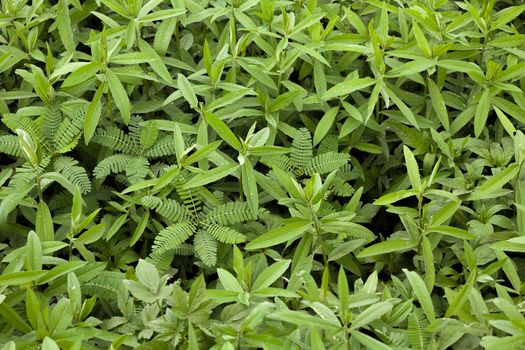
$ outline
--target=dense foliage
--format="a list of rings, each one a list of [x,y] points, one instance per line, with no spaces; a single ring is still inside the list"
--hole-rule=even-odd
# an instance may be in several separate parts
[[[0,349],[34,349],[296,349],[525,349],[525,173],[522,169],[525,154],[525,49],[524,6],[513,0],[355,0],[87,0],[1,0],[0,23]]]

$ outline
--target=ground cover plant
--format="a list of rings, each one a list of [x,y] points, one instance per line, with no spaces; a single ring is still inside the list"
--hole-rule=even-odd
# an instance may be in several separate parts
[[[525,349],[525,173],[522,169],[525,158],[525,6],[520,1],[492,0],[448,1],[444,0],[245,0],[63,0],[53,1],[1,0],[0,27],[0,350],[152,349]]]

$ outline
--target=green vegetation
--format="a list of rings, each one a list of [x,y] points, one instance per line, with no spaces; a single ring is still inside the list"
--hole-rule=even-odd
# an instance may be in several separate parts
[[[1,0],[0,27],[0,350],[250,349],[375,349],[525,349],[525,133],[525,5],[513,0],[355,0],[63,0],[53,1]]]

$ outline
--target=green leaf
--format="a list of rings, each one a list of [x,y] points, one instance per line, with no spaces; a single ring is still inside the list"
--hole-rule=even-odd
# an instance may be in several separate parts
[[[403,271],[407,277],[408,280],[428,320],[430,322],[434,321],[435,317],[435,313],[434,308],[430,294],[423,280],[416,272],[412,271],[408,271],[407,269],[403,269]]]
[[[506,184],[516,177],[519,171],[519,164],[515,163],[503,170],[496,175],[491,176],[489,179],[475,189],[474,192],[469,195],[468,199],[473,201],[481,199],[486,197],[486,196],[499,190]]]
[[[420,192],[422,188],[421,179],[419,173],[419,168],[416,160],[413,154],[407,146],[404,146],[403,149],[408,176],[413,187],[416,191]]]
[[[459,228],[448,226],[434,226],[430,228],[429,227],[429,232],[434,232],[461,239],[471,240],[476,239],[476,236],[475,236],[467,231]]]
[[[339,107],[333,107],[326,112],[317,125],[314,135],[313,140],[313,145],[315,146],[319,144],[328,133],[332,127],[336,119],[336,117],[339,111]]]
[[[68,5],[68,0],[59,0],[57,5],[56,20],[59,35],[63,45],[68,52],[69,53],[73,53],[75,49],[75,45],[74,40],[73,33],[70,16]]]
[[[64,81],[61,86],[63,88],[74,86],[82,83],[91,78],[100,71],[102,65],[98,62],[90,62],[78,68],[69,75]]]
[[[35,230],[39,237],[41,241],[54,241],[54,227],[52,217],[49,208],[45,202],[41,201],[38,205],[37,209]]]
[[[490,91],[487,87],[483,92],[478,102],[474,119],[474,133],[477,138],[481,133],[486,124],[489,112],[491,105]]]
[[[245,159],[243,164],[241,166],[241,178],[243,190],[245,196],[248,203],[249,207],[254,213],[258,211],[259,205],[259,195],[255,176],[253,168],[250,159]]]
[[[8,273],[0,275],[0,286],[17,285],[23,285],[35,281],[47,273],[47,271],[37,270],[32,271],[23,271]]]
[[[105,89],[105,84],[101,84],[97,89],[94,95],[92,101],[88,105],[86,109],[86,113],[84,121],[84,136],[85,144],[87,145],[93,136],[97,127],[98,127],[101,113],[102,110],[101,97]]]
[[[456,314],[461,307],[468,299],[471,290],[474,286],[476,281],[477,275],[475,270],[471,271],[470,275],[467,281],[461,288],[456,295],[456,296],[447,309],[445,315],[448,318]]]
[[[380,302],[375,304],[374,304],[369,307],[360,313],[357,317],[353,319],[351,326],[352,329],[356,329],[361,328],[380,318],[381,317],[392,310],[393,305],[388,302]]]
[[[373,350],[392,350],[393,348],[363,333],[357,331],[353,331],[351,336],[356,339],[360,343],[366,347],[366,349]]]
[[[357,255],[357,258],[364,258],[369,257],[407,250],[416,247],[417,243],[412,241],[404,240],[396,240],[392,239],[375,244],[366,248]]]
[[[449,131],[449,119],[448,114],[443,97],[439,88],[435,82],[432,79],[428,78],[427,81],[428,86],[432,104],[437,116],[445,130]]]
[[[322,100],[329,100],[338,97],[346,95],[356,91],[361,90],[375,83],[376,81],[375,79],[368,77],[362,78],[347,80],[337,84],[332,87],[322,95]]]
[[[136,275],[139,282],[144,286],[152,290],[156,290],[159,286],[160,280],[158,272],[154,265],[140,258],[135,271]]]
[[[265,269],[257,278],[253,283],[251,290],[254,292],[268,287],[281,277],[288,268],[290,266],[291,260],[283,260],[275,263]]]
[[[462,202],[452,201],[443,206],[432,215],[430,223],[430,226],[434,227],[442,224],[453,216],[459,208]]]
[[[40,239],[34,231],[30,231],[28,235],[27,243],[26,248],[26,263],[27,269],[33,271],[42,270],[42,247]]]
[[[109,89],[114,100],[121,114],[121,116],[125,124],[129,124],[131,116],[131,107],[128,95],[123,85],[114,72],[108,69],[106,72],[106,79]]]
[[[374,205],[388,205],[395,202],[406,198],[411,196],[418,195],[418,191],[414,189],[410,189],[412,190],[403,190],[391,193],[384,195],[378,199],[373,202]]]
[[[232,147],[236,150],[240,152],[242,151],[242,146],[239,140],[226,124],[220,119],[212,113],[206,111],[204,114],[207,122],[217,133],[221,139],[228,143]]]
[[[193,88],[191,84],[186,77],[179,73],[178,75],[177,82],[178,87],[182,94],[182,95],[192,108],[196,109],[198,106],[198,101]]]
[[[300,221],[276,228],[258,237],[246,245],[245,249],[249,250],[253,250],[265,248],[289,241],[294,240],[304,234],[304,232],[310,228],[310,222]]]
[[[194,176],[188,181],[184,184],[184,188],[188,189],[206,185],[207,184],[217,181],[233,173],[239,168],[239,164],[226,164],[196,175]]]

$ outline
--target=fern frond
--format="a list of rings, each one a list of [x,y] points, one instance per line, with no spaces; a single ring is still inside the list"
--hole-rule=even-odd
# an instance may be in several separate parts
[[[123,274],[116,272],[107,271],[103,271],[94,278],[82,284],[82,292],[88,295],[97,296],[97,297],[109,302],[116,302],[118,295],[118,291],[122,283],[123,278]]]
[[[146,208],[153,210],[163,217],[168,220],[168,223],[172,223],[189,220],[191,217],[191,215],[187,209],[182,205],[178,202],[172,199],[167,198],[163,199],[153,196],[145,196],[140,199],[142,204]]]
[[[115,127],[111,127],[106,129],[99,128],[96,132],[92,139],[92,142],[100,144],[109,148],[116,151],[127,153],[136,154],[137,149],[136,144],[132,138],[121,130]]]
[[[141,136],[141,132],[143,128],[141,124],[143,122],[143,118],[137,115],[132,115],[128,126],[130,140],[131,138],[135,144],[139,144]]]
[[[201,197],[198,188],[193,188],[189,189],[184,187],[189,178],[189,172],[185,171],[180,173],[176,176],[174,184],[177,192],[181,200],[184,205],[191,213],[195,213],[200,211],[201,205]]]
[[[70,192],[66,190],[57,193],[52,196],[52,197],[49,201],[49,209],[54,212],[60,209],[70,208],[72,196]]]
[[[426,349],[427,344],[431,343],[431,333],[425,330],[428,325],[425,315],[416,308],[408,317],[408,322],[407,335],[411,348],[419,350]]]
[[[19,129],[23,130],[29,134],[33,140],[37,141],[43,145],[47,145],[46,141],[41,128],[39,124],[35,121],[26,116],[22,115],[18,115],[10,113],[6,113],[2,118],[2,122],[14,133],[16,133],[16,130]]]
[[[42,129],[45,136],[48,137],[56,135],[61,123],[62,123],[63,117],[61,110],[56,106],[52,106],[47,109],[46,113],[42,117]]]
[[[19,144],[18,137],[14,135],[3,135],[1,136],[0,137],[0,152],[3,153],[13,156],[17,157],[21,156],[21,150]]]
[[[330,152],[338,152],[339,140],[337,136],[332,134],[333,135],[328,135],[324,138],[320,144],[318,149],[317,154],[320,154]]]
[[[338,169],[345,165],[348,161],[350,157],[348,154],[332,152],[329,152],[318,155],[310,160],[306,166],[305,172],[309,175],[313,175],[314,173],[325,174]]]
[[[313,148],[311,135],[308,129],[305,128],[301,128],[296,131],[291,147],[291,156],[290,154],[291,164],[297,169],[304,169],[308,163],[312,158],[313,154],[312,149]]]
[[[86,171],[79,163],[76,159],[66,156],[60,156],[55,159],[54,164],[54,169],[65,177],[74,184],[79,186],[80,189],[83,194],[89,193],[91,190],[91,183],[88,176]]]
[[[174,253],[177,255],[186,256],[190,256],[194,254],[194,249],[193,245],[184,243],[174,248]]]
[[[35,176],[36,175],[34,169],[24,166],[15,169],[15,171],[11,177],[11,178],[8,185],[9,188],[20,188],[24,185],[30,182],[34,182]]]
[[[144,153],[145,156],[150,159],[153,159],[162,157],[175,155],[175,148],[172,136],[165,136],[159,140]]]
[[[351,166],[350,164],[346,164],[338,170],[337,175],[336,177],[345,181],[354,180],[360,177],[359,171]]]
[[[205,221],[212,222],[223,225],[229,225],[252,220],[256,220],[258,217],[257,213],[254,213],[248,206],[247,202],[242,202],[237,201],[233,202],[230,202],[214,207],[206,213]]]
[[[347,182],[344,180],[340,178],[336,178],[333,182],[330,188],[330,191],[335,195],[343,197],[348,197],[352,195],[355,191],[353,187]]]
[[[124,154],[116,154],[108,157],[99,162],[93,171],[96,178],[100,179],[105,177],[112,173],[119,173],[125,171],[129,164],[135,157],[130,155]]]
[[[277,167],[288,172],[291,172],[294,167],[289,157],[285,155],[278,155],[280,156],[272,157],[264,157],[260,159],[260,162],[266,165],[271,168]]]
[[[85,113],[85,109],[83,107],[82,110],[74,114],[70,117],[65,118],[61,123],[56,133],[55,132],[54,142],[56,149],[59,153],[64,153],[69,151],[76,147],[80,138],[82,134],[83,128],[83,122]]]
[[[160,257],[168,252],[173,250],[180,245],[185,242],[188,238],[194,234],[196,227],[192,223],[187,222],[183,223],[180,223],[169,226],[159,232],[155,238],[152,248],[151,257]]]
[[[195,255],[206,265],[211,267],[216,265],[217,259],[217,253],[218,245],[216,240],[211,235],[204,231],[198,231],[194,237],[194,243]]]
[[[147,150],[153,146],[156,142],[159,135],[159,130],[155,125],[154,123],[150,122],[146,123],[145,123],[141,131],[140,138],[139,142],[142,148],[142,150]]]
[[[234,244],[241,243],[246,241],[246,236],[232,228],[215,224],[206,224],[203,225],[208,233],[214,238],[220,242],[228,244]]]
[[[134,157],[127,166],[125,170],[126,170],[126,174],[131,184],[133,184],[143,180],[147,176],[149,169],[149,163],[147,159],[143,157]]]

